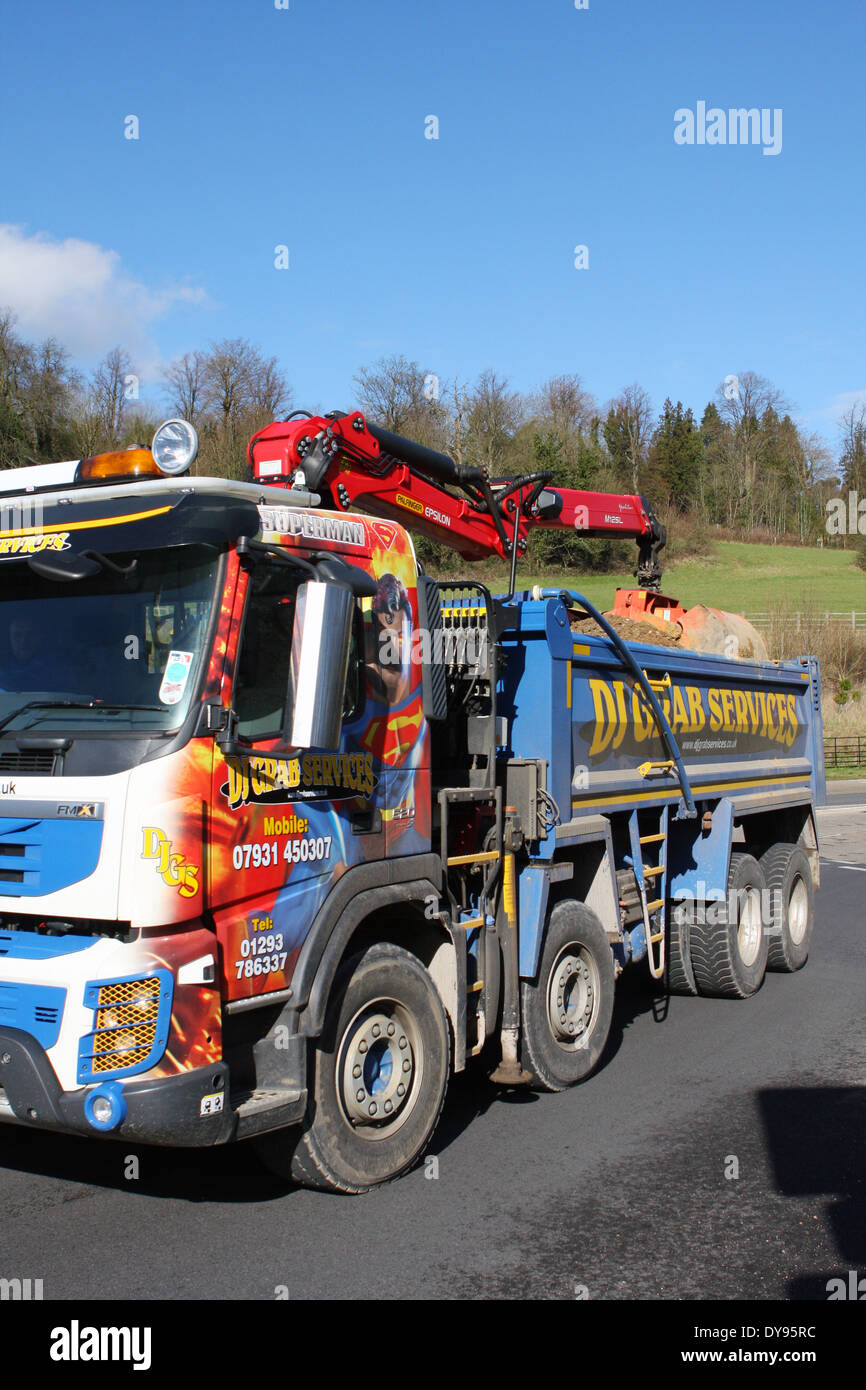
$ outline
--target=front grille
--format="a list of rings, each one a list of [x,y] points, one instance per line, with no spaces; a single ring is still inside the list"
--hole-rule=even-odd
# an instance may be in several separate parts
[[[139,979],[91,983],[85,987],[84,1003],[94,1011],[94,1031],[80,1041],[78,1080],[84,1082],[99,1075],[125,1075],[151,1067],[166,1048],[172,993],[172,976],[167,970],[158,970],[154,975]]]
[[[149,999],[143,997],[134,1003],[98,1009],[96,1023],[97,1029],[110,1028],[135,1027],[156,1019],[158,1015],[158,1000],[155,996]]]
[[[128,941],[134,938],[130,922],[74,918],[66,920],[46,918],[32,914],[6,914],[0,914],[0,957],[41,958],[67,954],[90,947],[97,937],[108,937]]]
[[[99,987],[99,1007],[108,1007],[112,1005],[150,999],[158,999],[160,988],[160,981],[156,977],[132,981],[123,981]]]
[[[159,1008],[160,981],[156,978],[136,981],[127,981],[101,986],[99,990],[92,1066],[94,1074],[138,1065],[148,1057],[155,1042]],[[134,1024],[126,1024],[130,1014],[135,1020]]]
[[[20,775],[53,775],[55,770],[55,763],[59,761],[57,754],[50,750],[27,750],[15,752],[0,752],[0,773],[16,773]]]
[[[98,816],[63,816],[63,808],[57,808],[60,814],[39,815],[41,803],[12,801],[3,807],[6,814],[0,817],[0,843],[7,848],[0,858],[0,894],[12,898],[25,899],[47,895],[86,878],[96,869],[100,853],[104,824]],[[20,812],[14,814],[16,804]]]
[[[96,1052],[92,1060],[92,1068],[94,1075],[137,1065],[148,1057],[153,1047],[155,1028],[155,1024],[148,1027],[126,1032],[119,1030],[97,1036],[95,1042]]]

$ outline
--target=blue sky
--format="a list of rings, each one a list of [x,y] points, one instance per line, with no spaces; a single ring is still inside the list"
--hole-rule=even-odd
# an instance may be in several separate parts
[[[726,375],[750,368],[782,388],[799,418],[834,442],[840,408],[866,391],[864,264],[866,109],[862,78],[866,8],[859,0],[727,0],[592,0],[580,11],[568,0],[288,0],[153,0],[125,3],[6,0],[0,75],[3,169],[0,220],[0,304],[15,308],[27,337],[56,333],[86,367],[120,341],[140,364],[145,395],[158,393],[160,368],[175,355],[223,337],[245,336],[282,361],[299,406],[350,408],[353,373],[384,355],[403,353],[441,376],[468,380],[492,366],[525,391],[554,374],[576,371],[601,402],[638,380],[659,408],[667,394],[700,410]],[[760,145],[676,145],[674,112],[708,106],[782,109],[782,152],[766,156]],[[589,269],[574,269],[576,245],[588,246]],[[123,138],[128,115],[139,117],[139,140]],[[289,247],[289,270],[273,267],[278,245]],[[425,117],[439,120],[439,139],[425,139]]]

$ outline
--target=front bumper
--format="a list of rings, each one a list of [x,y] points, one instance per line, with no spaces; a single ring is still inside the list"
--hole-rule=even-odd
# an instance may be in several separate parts
[[[17,1123],[31,1127],[93,1137],[107,1137],[133,1142],[182,1147],[204,1147],[224,1143],[233,1138],[238,1118],[229,1103],[229,1068],[224,1061],[169,1077],[133,1081],[122,1086],[127,1115],[118,1126],[107,1131],[96,1128],[85,1117],[85,1100],[95,1086],[64,1092],[42,1046],[31,1034],[15,1028],[0,1029],[0,1122]],[[211,1102],[202,1115],[202,1101],[213,1095],[222,1095],[222,1110],[214,1110]]]

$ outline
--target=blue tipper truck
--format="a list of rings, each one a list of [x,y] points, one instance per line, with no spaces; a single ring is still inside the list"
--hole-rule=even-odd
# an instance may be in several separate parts
[[[557,490],[544,473],[500,481],[372,426],[358,413],[280,421],[251,440],[249,481],[181,476],[195,454],[194,430],[171,420],[145,449],[13,472],[4,481],[13,507],[38,509],[0,532],[7,623],[0,630],[0,660],[22,616],[42,632],[40,676],[5,679],[0,712],[0,887],[0,1121],[130,1142],[207,1146],[250,1137],[272,1170],[318,1188],[358,1193],[397,1176],[418,1160],[433,1136],[451,1075],[476,1059],[496,1084],[558,1091],[589,1076],[605,1052],[618,973],[647,967],[660,991],[745,998],[760,988],[766,969],[797,971],[809,956],[819,872],[815,808],[824,797],[819,668],[813,657],[777,662],[705,650],[709,627],[658,593],[664,533],[644,498]],[[619,591],[618,609],[639,617],[625,625],[570,590],[515,591],[515,563],[534,524],[637,537],[642,588]],[[401,521],[447,540],[467,559],[511,558],[510,592],[496,599],[482,583],[426,576]],[[46,861],[45,846],[88,843],[91,859],[66,851]],[[679,639],[662,628],[681,613]]]
[[[590,1074],[603,1052],[611,1016],[614,980],[624,967],[645,959],[652,976],[671,992],[745,998],[760,988],[766,970],[795,971],[806,962],[812,937],[819,868],[815,808],[825,797],[819,667],[811,656],[784,662],[746,660],[625,640],[583,596],[565,591],[534,591],[491,603],[500,627],[496,708],[505,824],[502,916],[513,926],[512,965],[520,986],[508,990],[508,932],[502,956],[505,976],[502,1058],[495,1080],[526,1080],[546,1089],[558,1090]],[[485,600],[467,600],[469,610],[485,611]]]

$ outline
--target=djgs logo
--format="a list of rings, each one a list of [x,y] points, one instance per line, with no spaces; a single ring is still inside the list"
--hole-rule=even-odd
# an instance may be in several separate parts
[[[143,846],[141,858],[155,861],[156,870],[168,887],[176,889],[183,898],[193,897],[198,891],[199,867],[189,863],[182,854],[172,852],[172,843],[159,828],[145,827],[143,831]]]

